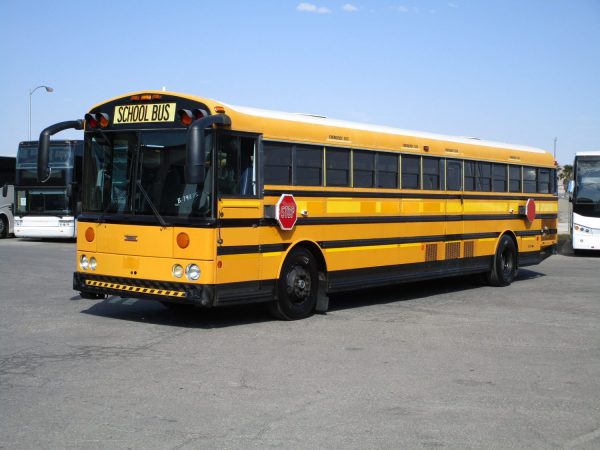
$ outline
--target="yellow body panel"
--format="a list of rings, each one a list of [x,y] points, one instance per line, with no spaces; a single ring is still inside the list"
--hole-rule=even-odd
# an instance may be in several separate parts
[[[78,271],[108,276],[174,282],[188,282],[174,278],[171,272],[173,264],[197,264],[203,271],[198,284],[220,285],[278,279],[285,256],[296,244],[308,242],[322,254],[328,272],[439,261],[450,259],[494,255],[500,234],[507,232],[515,235],[519,252],[536,252],[556,244],[557,200],[552,194],[525,194],[440,191],[281,186],[264,186],[265,191],[295,191],[299,219],[351,219],[345,223],[299,224],[291,231],[283,231],[272,222],[265,222],[265,206],[274,206],[279,196],[267,196],[262,199],[218,199],[217,220],[234,222],[239,219],[240,224],[212,228],[170,227],[92,223],[82,223],[78,231],[78,261],[82,254],[96,257],[98,264],[96,271]],[[325,146],[380,150],[400,153],[497,162],[555,168],[554,160],[549,153],[462,139],[453,140],[440,137],[421,137],[408,134],[320,124],[319,119],[297,120],[255,115],[238,108],[204,98],[168,93],[204,103],[212,112],[221,105],[232,121],[232,130],[259,134],[266,140],[301,142]],[[537,214],[551,216],[528,223],[521,211],[528,196],[536,198]],[[182,249],[175,242],[179,233],[186,233],[190,239],[189,247]],[[360,241],[357,245],[329,247],[320,244],[335,241]],[[95,239],[87,243],[85,231],[93,228]],[[385,240],[380,244],[371,246],[368,240]],[[390,243],[385,241],[399,238],[407,242]],[[143,91],[152,94],[165,94],[159,91]],[[446,236],[458,237],[448,241]],[[423,242],[409,242],[421,238]],[[454,221],[451,216],[462,216]]]

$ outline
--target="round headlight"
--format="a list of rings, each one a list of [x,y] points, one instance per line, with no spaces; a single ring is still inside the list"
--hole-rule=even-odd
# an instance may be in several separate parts
[[[97,265],[97,261],[96,261],[95,257],[91,257],[89,262],[89,266],[91,270],[96,270]]]
[[[172,268],[172,275],[177,278],[181,278],[183,274],[183,268],[181,265],[177,264],[174,264]]]
[[[83,254],[80,258],[80,265],[81,269],[86,270],[87,270],[89,266],[89,262],[88,258],[84,255]]]
[[[198,280],[200,277],[201,272],[199,267],[195,264],[191,264],[186,267],[186,277],[190,280]]]

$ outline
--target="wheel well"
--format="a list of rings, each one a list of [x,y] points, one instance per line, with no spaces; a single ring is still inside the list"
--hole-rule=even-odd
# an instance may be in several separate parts
[[[515,245],[517,252],[518,254],[518,243],[516,235],[511,231],[505,231],[500,237],[500,238],[505,235],[508,235],[513,241]]]
[[[320,248],[316,243],[309,241],[302,241],[295,244],[290,250],[290,251],[294,249],[299,247],[304,248],[311,252],[315,256],[318,266],[318,271],[320,272],[327,273],[327,269],[325,260],[322,252]]]

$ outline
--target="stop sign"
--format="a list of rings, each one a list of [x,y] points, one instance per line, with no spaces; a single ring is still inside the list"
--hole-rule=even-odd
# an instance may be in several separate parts
[[[534,221],[536,216],[536,205],[534,199],[530,198],[529,198],[526,203],[525,208],[525,214],[527,218],[527,219],[530,223]]]
[[[282,194],[275,206],[275,218],[282,230],[291,230],[295,226],[297,219],[297,204],[292,194]]]

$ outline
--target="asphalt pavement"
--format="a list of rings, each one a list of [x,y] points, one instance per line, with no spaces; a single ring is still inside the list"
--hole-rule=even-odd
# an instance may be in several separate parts
[[[518,279],[507,288],[490,288],[473,277],[414,284],[334,296],[329,313],[293,323],[273,320],[258,306],[175,314],[155,302],[113,298],[102,301],[82,300],[71,288],[71,274],[76,260],[74,243],[9,240],[0,240],[0,449],[81,448],[189,449],[202,448],[600,448],[600,257],[555,255],[540,265],[521,270]]]

